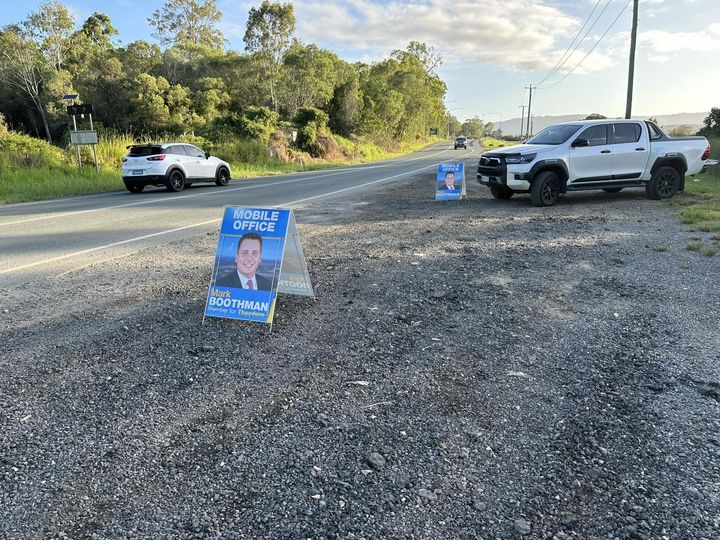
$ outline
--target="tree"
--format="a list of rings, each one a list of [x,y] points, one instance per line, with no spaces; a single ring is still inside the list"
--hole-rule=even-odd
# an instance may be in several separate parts
[[[332,99],[337,80],[337,71],[336,67],[340,60],[334,53],[320,49],[315,45],[303,45],[298,43],[285,54],[283,63],[284,69],[281,88],[279,92],[282,96],[282,101],[288,116],[294,116],[299,109],[310,107],[324,107]]]
[[[476,116],[467,120],[463,123],[461,128],[462,134],[469,138],[479,138],[483,136],[483,123],[479,116]]]
[[[597,113],[593,113],[589,115],[583,120],[594,120],[607,119],[607,117],[601,114]]]
[[[708,116],[704,119],[702,128],[696,134],[708,138],[720,138],[720,108],[713,107]]]
[[[264,0],[259,8],[252,8],[249,12],[244,41],[248,52],[255,54],[264,72],[270,95],[270,101],[275,111],[279,108],[276,94],[276,88],[280,78],[281,62],[284,54],[289,48],[295,29],[295,21],[294,8],[291,3],[286,4],[272,3],[268,0]]]
[[[208,46],[212,48],[221,49],[225,41],[223,35],[215,25],[222,19],[222,14],[216,5],[215,0],[167,0],[161,9],[154,11],[152,18],[148,19],[149,24],[155,27],[156,31],[153,35],[159,39],[164,46],[185,43]]]
[[[89,45],[96,47],[98,49],[105,51],[113,48],[112,38],[116,36],[118,32],[113,26],[109,17],[103,13],[95,12],[87,18],[82,27],[76,34],[83,37]]]
[[[57,0],[52,0],[42,3],[37,12],[32,12],[22,24],[28,33],[36,42],[51,67],[57,71],[62,69],[66,54],[69,47],[70,37],[74,28],[74,20],[69,10]]]
[[[483,136],[493,136],[495,133],[495,126],[493,122],[487,122],[483,127]]]
[[[441,66],[443,62],[441,54],[432,47],[428,47],[425,43],[416,41],[411,41],[405,51],[394,50],[392,56],[399,59],[401,61],[403,56],[407,54],[414,56],[419,60],[428,75],[435,75],[435,69]]]
[[[43,102],[41,98],[41,91],[48,75],[48,69],[40,50],[30,37],[17,26],[10,26],[4,28],[0,34],[0,80],[16,89],[27,99],[31,102],[41,118],[47,139],[51,141],[52,139]]]

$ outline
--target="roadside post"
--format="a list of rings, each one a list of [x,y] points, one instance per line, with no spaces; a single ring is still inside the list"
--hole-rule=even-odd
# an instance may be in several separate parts
[[[73,129],[70,133],[71,144],[77,145],[78,161],[79,170],[82,166],[80,145],[92,145],[96,173],[99,173],[99,167],[96,149],[98,141],[97,133],[93,128],[93,120],[92,118],[93,108],[91,104],[75,104],[74,101],[78,98],[78,94],[68,94],[62,98],[71,102],[67,107],[67,114],[72,117]],[[90,130],[78,130],[76,116],[83,118],[86,113],[89,116]]]
[[[438,165],[437,171],[436,182],[435,201],[456,200],[460,200],[466,196],[466,185],[464,177],[464,163],[443,163]]]
[[[278,293],[315,297],[292,209],[233,207],[225,207],[220,229],[215,260],[203,320],[205,316],[211,317],[253,321],[272,325],[276,301]]]

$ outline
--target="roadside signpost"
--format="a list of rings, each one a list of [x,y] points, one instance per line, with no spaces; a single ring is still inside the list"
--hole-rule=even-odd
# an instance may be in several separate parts
[[[438,133],[438,128],[436,127],[431,127],[429,130],[429,134],[432,135],[437,135]]]
[[[205,309],[204,316],[253,321],[272,325],[277,293],[315,297],[292,210],[271,208],[226,207],[220,229],[215,261]]]
[[[62,97],[69,102],[67,109],[67,114],[72,117],[73,125],[73,129],[70,133],[71,144],[77,145],[78,161],[78,165],[81,170],[82,165],[80,147],[82,145],[92,145],[96,171],[99,174],[99,167],[97,159],[97,150],[98,138],[97,133],[93,128],[93,117],[92,119],[93,108],[91,104],[75,104],[75,100],[78,98],[78,94],[68,94]],[[90,130],[78,130],[76,117],[84,118],[87,113],[89,118]]]

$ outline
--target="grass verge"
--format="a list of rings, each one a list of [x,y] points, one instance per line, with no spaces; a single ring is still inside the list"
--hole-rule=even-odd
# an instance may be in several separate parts
[[[119,168],[101,168],[98,175],[93,167],[85,166],[81,169],[69,165],[4,167],[0,162],[0,204],[4,204],[120,190],[125,190],[120,174]],[[237,179],[322,169],[355,164],[363,162],[383,160],[408,154],[427,146],[430,141],[407,144],[402,144],[392,151],[384,151],[376,150],[370,153],[359,155],[357,160],[328,161],[312,161],[307,163],[285,162],[269,159],[260,163],[230,163],[233,170],[233,179]]]

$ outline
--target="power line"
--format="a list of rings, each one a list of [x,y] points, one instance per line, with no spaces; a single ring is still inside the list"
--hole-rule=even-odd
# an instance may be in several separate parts
[[[596,10],[601,0],[598,0],[590,13],[586,18],[583,24],[570,44],[566,50],[553,67],[547,75],[539,82],[536,84],[541,84],[551,77],[556,71],[562,67],[567,60],[563,61],[570,50],[573,46],[592,16]],[[563,64],[561,65],[561,61]]]
[[[620,17],[622,15],[633,0],[628,0],[628,1],[615,18],[602,36],[598,40],[586,55],[563,77],[557,81],[547,86],[539,88],[545,90],[553,87],[562,82],[578,68],[589,56],[593,52],[597,46],[609,32]]]

